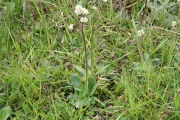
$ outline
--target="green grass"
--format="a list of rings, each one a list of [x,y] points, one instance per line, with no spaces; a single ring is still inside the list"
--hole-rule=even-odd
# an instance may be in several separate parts
[[[148,3],[142,26],[141,22],[145,1],[136,0],[129,2],[126,0],[126,6],[132,6],[120,9],[118,0],[109,0],[107,4],[99,0],[95,2],[95,0],[87,4],[87,0],[82,1],[83,6],[89,10],[88,21],[84,28],[88,48],[89,70],[89,75],[95,77],[97,86],[95,93],[87,99],[83,98],[89,104],[75,108],[77,102],[74,98],[80,97],[78,93],[73,88],[70,81],[70,74],[79,74],[83,83],[86,77],[80,73],[85,69],[85,64],[84,60],[85,56],[80,26],[77,16],[74,12],[76,1],[74,3],[70,0],[49,0],[38,2],[35,0],[27,1],[29,0],[1,0],[0,3],[0,95],[0,119],[4,120],[8,119],[17,120],[27,120],[32,119],[41,120],[89,120],[150,120],[180,120],[180,36],[180,4],[175,0],[152,0]],[[144,29],[145,33],[142,37],[142,56],[140,56],[138,30]],[[68,29],[70,24],[74,24],[74,31]],[[176,27],[172,28],[172,21],[177,21]],[[91,8],[95,5],[98,9],[96,12]],[[23,10],[23,3],[26,3]],[[63,17],[60,13],[63,12]]]

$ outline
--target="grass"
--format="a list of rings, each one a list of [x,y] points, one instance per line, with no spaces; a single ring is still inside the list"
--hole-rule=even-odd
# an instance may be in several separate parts
[[[180,114],[180,53],[180,4],[175,0],[149,0],[142,25],[141,23],[145,5],[145,1],[136,0],[132,1],[128,0],[124,1],[114,0],[110,0],[106,3],[101,1],[93,1],[87,4],[86,0],[82,1],[83,6],[89,10],[88,23],[84,25],[84,30],[85,38],[87,42],[89,67],[89,75],[95,77],[97,88],[93,95],[85,99],[86,105],[75,108],[77,101],[73,98],[78,98],[79,94],[74,90],[70,81],[70,76],[73,72],[81,77],[83,83],[86,78],[82,74],[85,68],[85,63],[84,61],[85,55],[80,25],[77,16],[74,12],[76,1],[66,0],[43,0],[39,1],[35,0],[30,1],[26,0],[22,1],[14,0],[1,0],[0,3],[0,101],[0,118],[3,120],[10,119],[19,120],[38,119],[47,120],[73,120],[80,119],[84,120],[88,119],[97,120],[143,120],[147,120],[151,119],[156,120],[180,120]],[[138,37],[138,31],[142,29],[146,32],[141,38]],[[141,41],[142,59],[139,50],[139,38]],[[74,31],[68,29],[70,24],[74,24]],[[172,27],[172,21],[177,21],[176,27]],[[98,9],[96,12],[91,8],[95,5]]]

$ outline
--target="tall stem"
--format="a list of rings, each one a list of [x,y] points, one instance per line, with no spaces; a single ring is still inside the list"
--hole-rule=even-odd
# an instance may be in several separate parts
[[[139,53],[142,61],[143,61],[142,48],[141,44],[142,36],[140,37],[138,37],[139,43]]]
[[[84,44],[85,56],[85,62],[86,66],[85,64],[86,74],[86,81],[85,84],[87,93],[88,91],[88,56],[86,44],[85,35],[84,34],[83,23],[81,23],[81,31],[83,39]]]
[[[92,21],[91,28],[91,34],[92,32],[91,37],[91,70],[92,70],[91,74],[93,75],[94,73],[94,37],[93,39],[94,35],[94,23]]]
[[[146,8],[147,8],[147,4],[148,0],[145,1],[145,6],[144,10],[141,21],[141,25],[142,25],[145,14]]]

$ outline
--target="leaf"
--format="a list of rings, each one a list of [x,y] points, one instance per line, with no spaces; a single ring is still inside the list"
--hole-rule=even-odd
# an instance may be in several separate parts
[[[88,77],[88,85],[89,97],[91,94],[92,96],[95,91],[97,87],[95,78],[94,77],[90,77],[89,79]]]
[[[166,39],[164,40],[156,47],[154,51],[152,51],[150,55],[154,54],[156,52],[165,45],[168,40],[169,39]]]
[[[180,52],[177,52],[174,56],[175,59],[174,63],[174,67],[178,69],[179,72],[180,70]]]
[[[119,116],[116,120],[128,120],[128,117]]]
[[[83,97],[85,98],[80,98],[80,99],[76,101],[75,106],[76,104],[76,108],[78,108],[89,105],[91,101],[91,98],[87,97]]]
[[[138,71],[140,70],[140,63],[138,62],[133,62],[134,66],[134,69]]]
[[[144,54],[145,60],[146,66],[147,66],[151,67],[152,65],[152,61],[147,53]]]
[[[180,52],[177,52],[175,55],[175,59],[180,62]]]
[[[0,110],[0,119],[3,120],[7,120],[8,116],[9,118],[11,114],[11,109],[8,105],[7,107],[4,107],[4,108]]]
[[[82,0],[80,0],[77,4],[77,5],[81,5],[82,7]]]
[[[84,69],[77,65],[75,65],[74,68],[83,75],[87,74],[86,73],[86,71]]]
[[[105,70],[110,66],[108,65],[104,66],[99,66],[101,67],[97,68],[98,70],[96,74],[97,75],[101,74],[107,71]]]
[[[0,90],[4,89],[3,88],[3,87],[4,86],[0,87]]]
[[[15,14],[15,3],[13,2],[7,2],[5,3],[7,7],[7,11],[10,16]]]
[[[91,99],[90,97],[85,97],[81,100],[83,104],[83,106],[85,106],[90,105]]]
[[[82,84],[81,79],[75,74],[71,74],[70,76],[70,80],[72,85],[74,89],[80,91]]]
[[[76,103],[76,108],[79,108],[81,105],[81,101],[76,101],[75,105]]]

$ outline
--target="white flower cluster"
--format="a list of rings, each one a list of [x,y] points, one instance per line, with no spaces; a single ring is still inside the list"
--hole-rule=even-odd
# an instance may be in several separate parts
[[[85,8],[81,7],[83,6],[77,5],[76,5],[75,9],[75,13],[79,16],[81,16],[80,21],[80,22],[84,23],[88,22],[88,19],[85,17],[83,16],[89,14],[89,11]]]
[[[174,28],[176,25],[177,24],[176,21],[172,21],[172,27]]]
[[[103,0],[103,2],[108,2],[108,0]]]
[[[78,15],[85,15],[89,14],[89,11],[85,8],[81,7],[83,6],[77,5],[76,5],[75,9],[75,13]]]
[[[85,17],[81,17],[80,21],[83,23],[89,22],[87,21],[89,20]]]
[[[144,30],[142,29],[138,31],[138,37],[142,37],[144,34]]]
[[[85,23],[88,22],[88,18],[87,17],[83,17],[88,14],[89,14],[89,11],[85,8],[81,7],[83,6],[77,5],[76,5],[75,9],[75,13],[79,16],[81,17],[80,20],[81,23]],[[70,28],[68,29],[72,31],[74,26],[73,24],[70,24],[68,28]]]
[[[96,11],[97,11],[97,7],[95,6],[93,6],[92,9]]]
[[[75,25],[71,24],[70,23],[69,29],[72,30],[73,30],[73,26]]]

